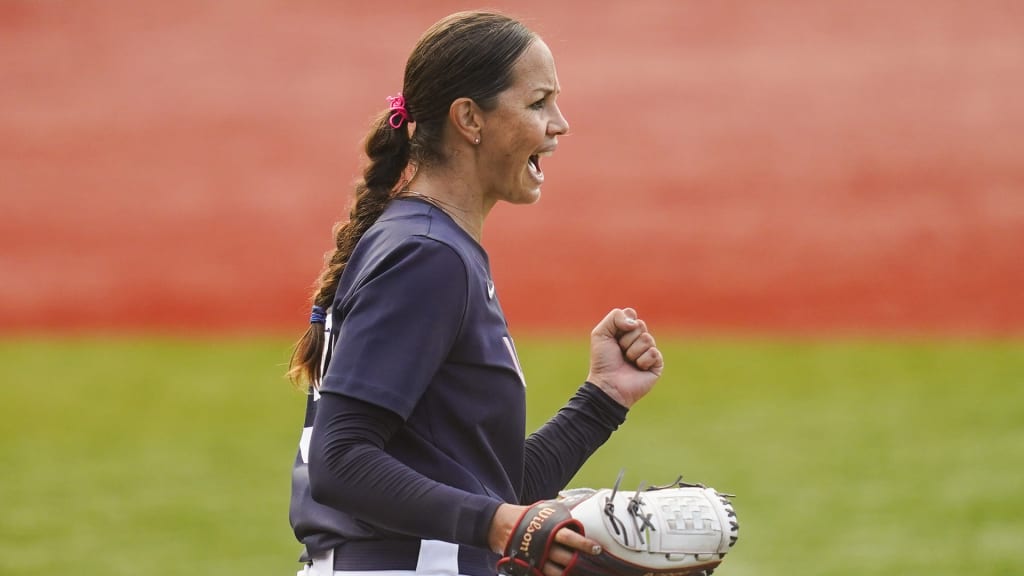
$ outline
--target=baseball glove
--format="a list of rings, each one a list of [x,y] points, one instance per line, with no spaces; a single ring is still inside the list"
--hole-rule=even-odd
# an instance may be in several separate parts
[[[634,492],[617,490],[622,474],[613,489],[596,490],[583,488],[562,492],[558,499],[539,502],[528,509],[513,532],[498,568],[499,573],[508,576],[541,576],[541,569],[547,561],[555,533],[564,526],[575,530],[600,543],[603,549],[599,555],[576,554],[564,571],[564,576],[709,576],[737,541],[739,527],[736,514],[728,496],[700,484],[683,483],[681,477],[669,485],[638,489]]]

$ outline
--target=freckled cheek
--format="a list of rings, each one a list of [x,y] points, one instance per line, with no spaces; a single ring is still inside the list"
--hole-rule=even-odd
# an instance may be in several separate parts
[[[538,148],[543,141],[543,133],[535,130],[529,131],[524,130],[510,140],[508,149],[511,155],[515,156],[517,161],[525,162],[529,156]]]
[[[524,166],[520,161],[520,157],[516,150],[509,141],[508,145],[502,153],[493,157],[489,170],[490,176],[506,183],[518,180]]]
[[[511,139],[506,143],[505,152],[502,156],[502,161],[507,164],[514,164],[516,165],[525,164],[529,156],[537,146],[536,142],[530,139],[521,137]]]

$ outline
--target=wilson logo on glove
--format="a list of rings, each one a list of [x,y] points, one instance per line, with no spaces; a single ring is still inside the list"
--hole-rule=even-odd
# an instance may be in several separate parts
[[[547,561],[554,541],[554,535],[562,528],[568,528],[583,533],[583,527],[570,513],[568,508],[560,502],[552,500],[539,502],[528,508],[518,522],[510,537],[505,549],[505,555],[497,564],[498,573],[508,576],[542,576],[542,568]]]
[[[534,515],[527,525],[526,530],[519,547],[520,551],[525,552],[529,552],[529,546],[533,537],[533,533],[542,528],[545,520],[556,513],[556,509],[549,505],[545,505]]]

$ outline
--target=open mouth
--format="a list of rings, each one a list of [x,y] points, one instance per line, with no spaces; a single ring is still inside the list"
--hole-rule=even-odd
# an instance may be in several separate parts
[[[536,176],[541,176],[543,173],[540,167],[540,156],[536,154],[529,157],[528,162],[529,167],[532,174]]]
[[[528,163],[529,171],[534,178],[539,181],[543,181],[544,176],[540,164],[540,159],[543,157],[547,157],[552,155],[554,151],[546,151],[529,156]]]

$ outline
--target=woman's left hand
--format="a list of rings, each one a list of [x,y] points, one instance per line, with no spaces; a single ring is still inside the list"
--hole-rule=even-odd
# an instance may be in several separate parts
[[[548,561],[540,569],[542,576],[562,576],[566,567],[571,564],[575,553],[596,555],[602,552],[600,543],[564,526],[556,532],[548,554]],[[492,521],[488,539],[491,551],[503,556],[507,551],[509,540],[513,532],[522,520],[525,513],[530,507],[503,503],[498,507]]]
[[[645,323],[637,317],[636,311],[630,308],[612,310],[591,332],[591,349],[590,370],[587,380],[597,386],[619,403],[628,408],[650,391],[661,374],[664,366],[663,357]]]

